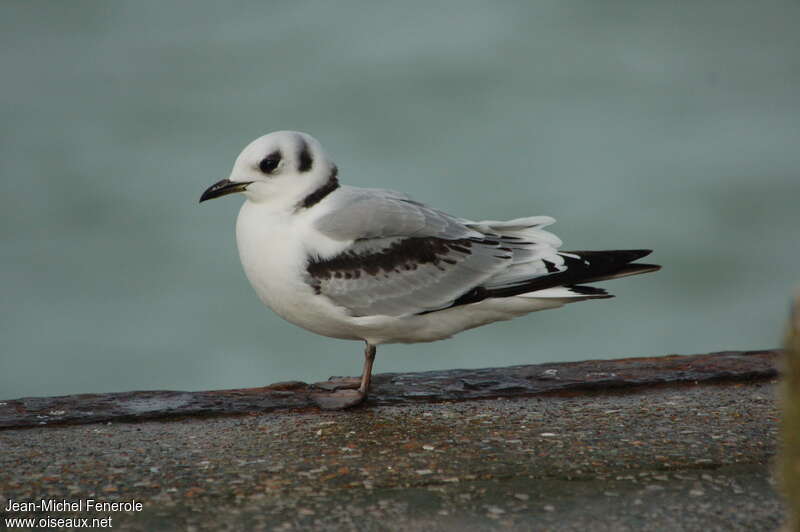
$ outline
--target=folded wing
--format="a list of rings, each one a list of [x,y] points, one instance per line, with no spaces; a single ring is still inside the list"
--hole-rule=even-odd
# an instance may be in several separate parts
[[[317,221],[316,228],[331,238],[349,242],[349,246],[338,255],[325,257],[310,255],[307,267],[308,281],[318,293],[324,295],[356,316],[383,314],[395,316],[423,313],[449,307],[480,290],[505,288],[531,278],[562,270],[565,261],[557,254],[558,238],[540,228],[553,222],[552,218],[541,216],[502,222],[474,222],[457,218],[415,202],[398,193],[365,189],[348,189],[340,196],[334,209]]]

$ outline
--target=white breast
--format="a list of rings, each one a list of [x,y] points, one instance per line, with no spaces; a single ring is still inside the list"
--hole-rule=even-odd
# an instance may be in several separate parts
[[[346,339],[360,339],[345,311],[329,302],[326,298],[316,295],[313,289],[304,279],[309,243],[321,244],[323,248],[343,247],[347,244],[334,241],[319,243],[320,235],[314,230],[309,217],[302,214],[290,214],[269,209],[263,205],[246,201],[240,210],[236,226],[236,234],[241,263],[248,279],[262,302],[287,321],[321,335]]]

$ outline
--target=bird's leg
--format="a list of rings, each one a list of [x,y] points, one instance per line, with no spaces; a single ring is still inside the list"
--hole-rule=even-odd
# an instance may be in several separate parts
[[[338,379],[317,384],[318,388],[332,390],[332,393],[314,393],[310,395],[312,400],[323,409],[332,410],[344,409],[362,403],[367,397],[371,381],[371,374],[376,352],[376,347],[366,342],[364,364],[361,379]]]
[[[361,379],[359,391],[364,395],[365,399],[368,394],[371,382],[371,377],[372,369],[376,354],[376,346],[370,344],[365,341],[365,359],[362,371]]]

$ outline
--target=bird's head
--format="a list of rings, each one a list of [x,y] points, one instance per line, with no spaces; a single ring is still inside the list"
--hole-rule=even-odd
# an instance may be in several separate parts
[[[289,205],[296,203],[328,182],[336,179],[336,167],[328,158],[318,141],[308,134],[292,131],[278,131],[263,136],[250,143],[238,156],[229,177],[214,184],[201,195],[200,202],[241,191],[252,202],[274,202]]]

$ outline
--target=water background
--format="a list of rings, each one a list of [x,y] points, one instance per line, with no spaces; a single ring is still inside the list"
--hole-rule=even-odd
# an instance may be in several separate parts
[[[239,197],[196,204],[202,190],[228,173],[236,155],[252,138],[277,129],[299,129],[315,135],[335,158],[345,183],[398,189],[445,211],[475,219],[551,214],[567,249],[655,248],[652,260],[666,266],[662,272],[606,284],[617,299],[579,304],[469,331],[445,342],[380,347],[375,371],[405,371],[773,347],[779,344],[791,290],[800,280],[800,10],[798,2],[585,0],[428,3],[283,2],[19,1],[0,5],[0,397],[149,389],[207,389],[256,386],[287,379],[313,380],[360,371],[362,347],[356,343],[319,337],[282,321],[261,305],[241,272],[233,235]]]

